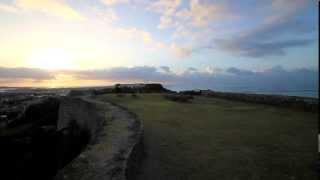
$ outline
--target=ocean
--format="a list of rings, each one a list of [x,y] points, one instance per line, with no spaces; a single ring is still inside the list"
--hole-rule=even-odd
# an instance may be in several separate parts
[[[302,97],[306,97],[319,98],[319,94],[318,91],[306,90],[303,90],[299,91],[243,91],[243,93],[248,93],[259,94],[263,94],[278,95],[295,96]]]

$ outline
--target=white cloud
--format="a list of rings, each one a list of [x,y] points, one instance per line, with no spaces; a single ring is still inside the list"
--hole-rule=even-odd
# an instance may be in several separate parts
[[[158,28],[163,29],[169,28],[173,26],[174,24],[174,17],[178,7],[181,5],[181,0],[161,0],[154,2],[149,5],[148,9],[154,12],[161,14],[160,21]]]
[[[192,53],[192,49],[188,47],[183,47],[176,45],[178,44],[172,43],[170,46],[171,51],[178,57],[181,58],[185,58],[191,55]]]
[[[121,4],[125,3],[129,3],[131,1],[127,0],[102,0],[103,3],[109,6],[112,5]]]
[[[115,11],[111,8],[106,8],[108,9],[103,8],[94,7],[90,8],[90,12],[91,16],[90,19],[93,19],[90,21],[98,21],[105,25],[109,25],[109,24],[114,22],[118,20],[119,20],[119,18]]]
[[[223,6],[214,4],[201,4],[199,0],[191,0],[190,3],[190,9],[180,14],[180,16],[187,18],[190,18],[191,22],[192,25],[196,27],[206,27],[215,20],[221,20],[227,17],[227,13]]]
[[[15,7],[14,6],[1,3],[0,4],[0,11],[13,13],[17,13],[18,11],[19,10]]]
[[[212,3],[202,3],[198,0],[190,0],[189,7],[180,10],[178,9],[181,5],[181,0],[160,0],[155,2],[150,5],[149,9],[160,14],[161,14],[160,21],[158,27],[161,29],[170,28],[181,25],[186,23],[190,26],[195,27],[208,27],[210,23],[216,20],[221,20],[226,18],[230,16],[227,12],[224,6]]]
[[[181,0],[159,0],[153,3],[149,6],[149,9],[167,16],[170,16],[174,14],[179,6],[180,6],[181,2]]]
[[[160,22],[158,26],[159,29],[166,29],[171,27],[174,26],[174,22],[172,18],[169,16],[161,16],[160,18]]]
[[[152,37],[152,36],[149,32],[136,28],[115,28],[115,33],[119,34],[118,35],[123,37],[127,39],[137,40],[144,43],[144,44],[148,45],[152,45],[156,46],[156,42],[155,41]]]
[[[209,74],[219,74],[223,73],[223,69],[212,67],[214,66],[207,66],[204,71],[205,72]]]
[[[182,5],[182,0],[159,0],[154,2],[149,5],[148,9],[159,14],[160,14],[160,21],[158,25],[158,29],[172,29],[173,31],[172,36],[171,34],[172,40],[170,47],[171,51],[176,55],[181,58],[185,58],[192,54],[193,50],[199,48],[198,46],[202,47],[204,43],[205,44],[209,42],[212,37],[207,35],[213,35],[213,23],[222,20],[232,17],[230,13],[228,13],[226,9],[222,4],[218,4],[213,2],[205,2],[197,0],[190,0],[186,7]],[[185,41],[185,47],[178,46],[174,41],[179,40]]]

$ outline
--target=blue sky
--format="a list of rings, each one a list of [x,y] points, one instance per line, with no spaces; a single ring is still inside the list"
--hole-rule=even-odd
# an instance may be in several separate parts
[[[180,75],[193,68],[200,72],[226,72],[230,67],[260,73],[279,66],[288,71],[303,69],[318,71],[318,5],[316,0],[270,0],[266,1],[246,0],[233,1],[228,0],[83,0],[4,0],[0,2],[0,57],[0,67],[9,71],[23,68],[36,69],[48,72],[55,72],[56,76],[67,76],[71,79],[76,78],[73,73],[67,74],[56,74],[59,72],[83,72],[90,70],[99,72],[103,70],[108,71],[117,68],[152,67],[160,71],[162,66],[169,67],[171,72]],[[1,85],[5,85],[14,79],[14,85],[20,85],[46,85],[53,81],[42,82],[29,77],[11,77],[3,76]],[[111,83],[109,78],[104,81],[94,79],[87,85]],[[55,82],[53,86],[65,85]]]

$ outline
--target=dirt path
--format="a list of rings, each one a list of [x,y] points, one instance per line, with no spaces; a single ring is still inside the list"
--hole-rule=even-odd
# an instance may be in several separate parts
[[[143,159],[143,161],[141,166],[140,171],[137,177],[137,180],[164,180],[173,179],[175,178],[170,177],[168,173],[168,169],[167,168],[162,166],[161,159],[161,151],[160,153],[161,143],[160,145],[161,139],[159,135],[158,137],[159,130],[156,128],[149,128],[144,130],[144,144],[145,156]]]

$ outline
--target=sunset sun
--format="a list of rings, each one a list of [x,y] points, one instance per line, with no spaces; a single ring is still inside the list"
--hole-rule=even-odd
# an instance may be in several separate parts
[[[53,70],[62,69],[69,69],[73,68],[72,61],[72,57],[68,53],[61,49],[52,48],[50,49],[43,49],[36,51],[32,54],[28,60],[28,64],[29,63],[31,67],[43,69]]]

